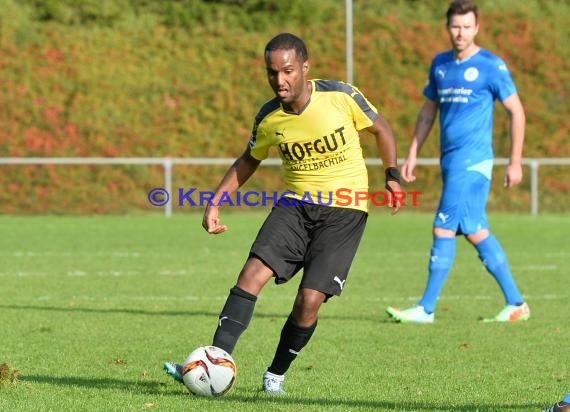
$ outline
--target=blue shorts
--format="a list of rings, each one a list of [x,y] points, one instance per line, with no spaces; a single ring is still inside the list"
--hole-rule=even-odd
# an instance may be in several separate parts
[[[482,229],[488,229],[488,225],[486,213],[486,205],[490,188],[490,179],[478,172],[472,171],[454,171],[444,174],[443,181],[443,187],[439,205],[435,216],[433,226],[439,228],[451,230],[464,235],[472,234]]]

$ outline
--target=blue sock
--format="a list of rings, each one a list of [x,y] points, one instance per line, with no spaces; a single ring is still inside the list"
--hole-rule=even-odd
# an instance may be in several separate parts
[[[561,403],[564,404],[564,403],[566,404],[570,404],[570,390],[562,401]]]
[[[521,305],[524,301],[516,286],[509,267],[506,256],[501,246],[493,234],[490,233],[489,236],[475,246],[479,254],[479,257],[485,266],[488,272],[493,275],[500,287],[504,296],[507,305]]]
[[[426,288],[419,303],[427,313],[432,313],[435,309],[436,301],[446,280],[448,274],[452,266],[454,260],[456,249],[456,237],[451,238],[435,237],[431,251],[429,266],[429,274]]]

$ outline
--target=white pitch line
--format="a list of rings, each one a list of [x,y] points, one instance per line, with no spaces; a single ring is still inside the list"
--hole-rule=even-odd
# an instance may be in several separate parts
[[[0,272],[0,277],[39,277],[48,276],[49,274],[45,272],[29,272],[19,271],[17,272],[12,272],[8,273],[4,272]]]
[[[495,300],[499,298],[497,295],[492,296],[484,295],[452,295],[450,296],[440,296],[437,301],[476,301]],[[364,299],[367,301],[379,302],[407,301],[416,303],[420,300],[421,296],[411,296],[403,297],[377,297]],[[525,300],[533,300],[537,301],[548,300],[555,300],[568,299],[567,295],[552,294],[540,295],[531,295],[525,294],[523,296]]]
[[[107,253],[105,252],[68,252],[34,251],[14,251],[10,252],[6,251],[0,251],[0,257],[22,257],[26,258],[31,257],[75,257],[79,256],[98,257],[108,257],[131,258],[138,258],[143,256],[143,254],[139,252],[123,251],[125,252],[117,251]]]
[[[179,302],[196,301],[225,301],[228,295],[208,296],[199,296],[195,295],[177,296],[166,295],[150,296],[128,296],[122,295],[98,297],[83,295],[79,296],[73,296],[72,299],[77,300],[93,302],[101,301],[105,302],[120,301],[118,302],[133,301],[175,301]],[[488,301],[500,299],[498,296],[489,296],[483,295],[467,296],[454,295],[452,296],[441,296],[437,301]],[[416,303],[420,298],[419,296],[395,297],[389,297],[385,297],[365,298],[364,301],[376,303],[380,302],[384,303],[389,302],[411,302]],[[524,295],[525,300],[531,301],[540,301],[567,300],[570,296],[558,294],[546,294],[542,295]],[[272,301],[291,301],[292,295],[285,295],[266,297],[262,295],[257,298],[261,301],[268,299]],[[20,301],[45,301],[55,299],[59,300],[61,298],[56,296],[45,295],[29,299],[17,299]],[[347,293],[346,299],[343,295],[343,300],[351,300]]]
[[[555,265],[525,265],[527,266],[523,266],[517,267],[519,266],[513,266],[513,270],[526,271],[544,271],[559,270],[559,266]]]
[[[21,277],[58,276],[63,274],[67,276],[76,277],[86,277],[91,276],[104,277],[106,276],[111,277],[134,276],[153,275],[155,274],[161,276],[188,276],[196,273],[196,271],[183,269],[167,270],[161,270],[156,273],[144,272],[143,271],[131,270],[122,271],[120,270],[90,271],[79,269],[71,270],[65,272],[27,272],[23,271],[13,272],[0,272],[0,277]]]
[[[407,301],[416,303],[420,300],[421,296],[410,296],[404,297],[400,296],[396,297],[392,296],[391,297],[386,296],[382,297],[376,297],[364,299],[367,301],[374,302],[386,302],[403,301]],[[490,300],[494,299],[490,296],[462,296],[457,295],[453,296],[440,296],[437,301],[446,300]]]

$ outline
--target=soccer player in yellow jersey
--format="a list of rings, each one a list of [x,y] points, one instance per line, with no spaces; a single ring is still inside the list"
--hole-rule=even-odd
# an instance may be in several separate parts
[[[385,167],[386,189],[391,192],[400,192],[396,145],[390,126],[373,105],[352,85],[337,81],[308,79],[309,66],[307,49],[303,41],[293,34],[283,33],[273,38],[265,48],[266,75],[276,97],[262,106],[255,119],[251,137],[245,150],[224,175],[204,213],[203,226],[210,234],[222,234],[228,228],[220,222],[218,203],[222,196],[235,192],[251,177],[272,146],[276,147],[282,160],[287,196],[283,196],[271,211],[259,232],[243,268],[220,314],[212,344],[231,353],[240,336],[249,324],[257,297],[266,283],[272,278],[279,284],[286,282],[302,269],[303,274],[291,313],[283,327],[273,361],[263,376],[262,390],[273,395],[284,394],[283,384],[285,373],[302,348],[307,344],[316,328],[319,307],[331,297],[341,294],[367,220],[367,201],[356,193],[368,193],[368,178],[360,144],[359,130],[365,129],[374,136]],[[167,361],[164,366],[167,373],[181,382],[181,366]],[[399,210],[399,202],[392,202],[393,214]],[[346,197],[347,193],[354,196],[349,202]]]

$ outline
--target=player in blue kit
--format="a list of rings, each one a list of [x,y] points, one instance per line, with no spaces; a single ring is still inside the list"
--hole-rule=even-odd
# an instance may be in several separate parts
[[[474,246],[487,270],[492,274],[500,287],[507,305],[494,317],[486,321],[511,322],[525,320],[530,317],[530,312],[513,279],[504,251],[489,229],[485,211],[490,185],[493,162],[492,134],[494,101],[498,98],[509,114],[511,144],[510,159],[505,176],[505,187],[512,187],[522,181],[522,154],[525,126],[525,113],[507,66],[503,60],[478,46],[474,41],[479,29],[478,8],[471,0],[456,0],[451,3],[447,11],[447,29],[452,46],[451,50],[438,54],[433,60],[430,68],[428,81],[423,92],[426,99],[417,119],[407,158],[402,168],[402,177],[408,182],[413,182],[417,156],[432,127],[438,111],[440,124],[440,161],[443,185],[440,201],[433,224],[433,242],[429,263],[429,274],[426,288],[418,304],[406,309],[387,307],[388,314],[399,322],[432,323],[437,300],[454,260],[456,249],[456,235],[462,235]]]
[[[570,412],[570,390],[566,395],[563,400],[555,404],[548,408],[543,410],[543,412]]]

